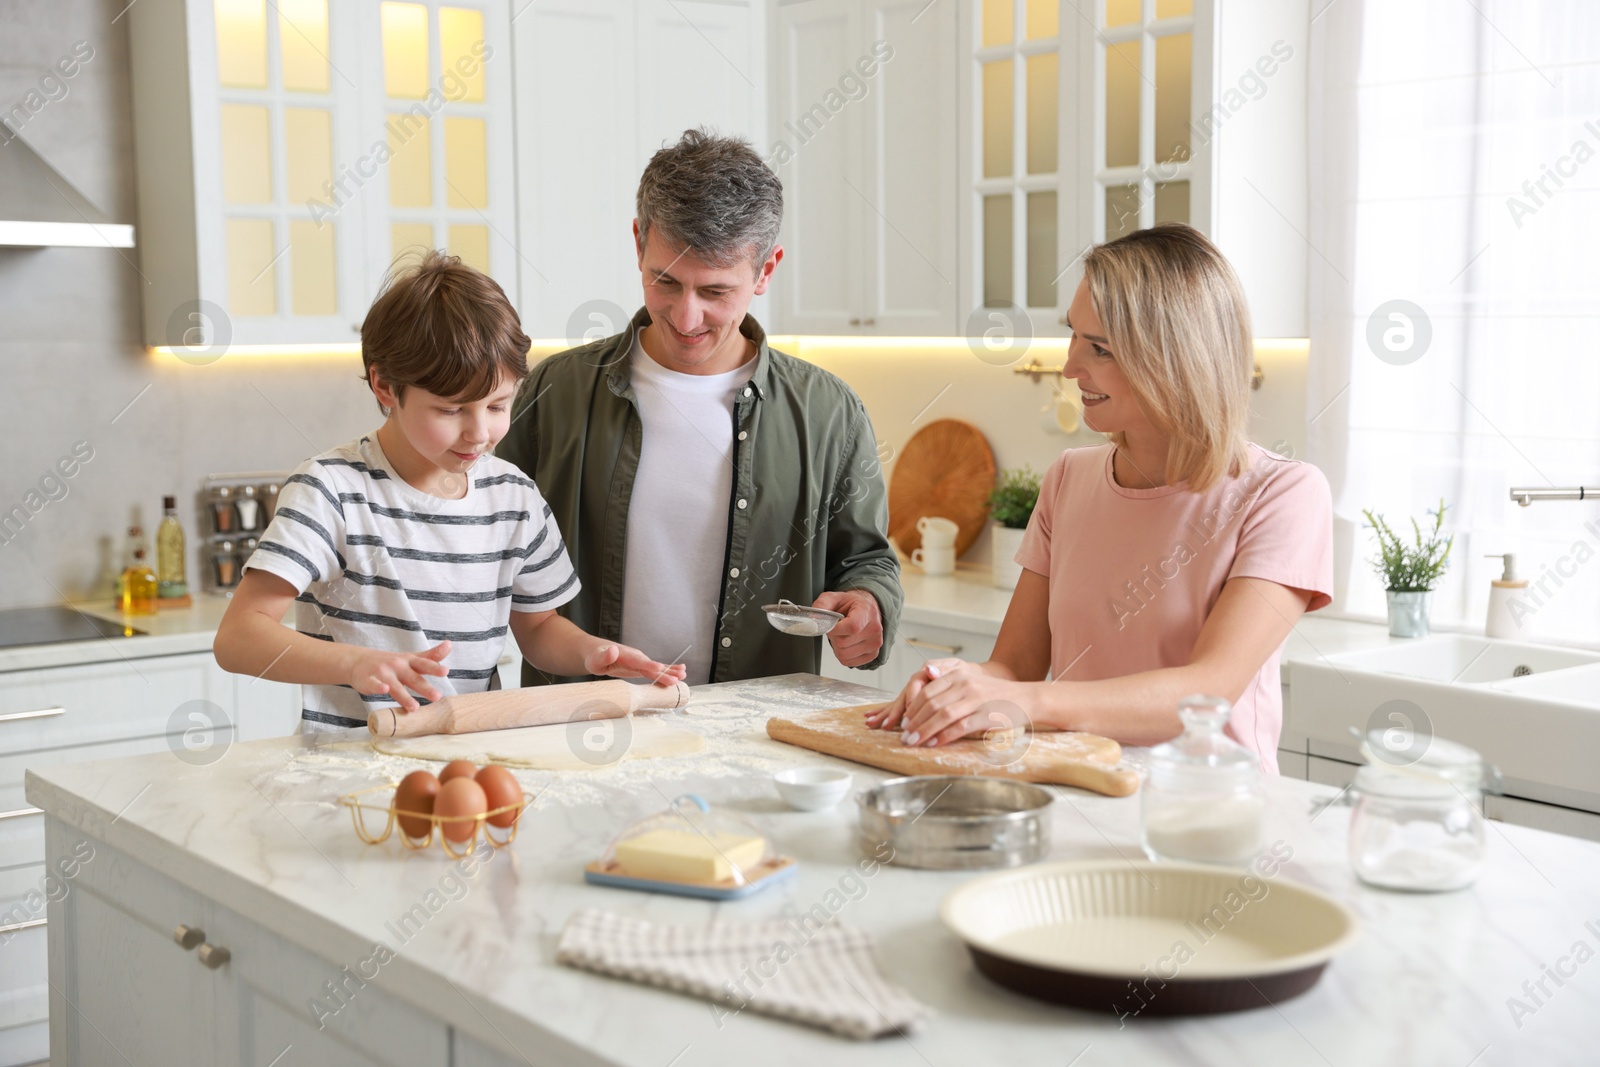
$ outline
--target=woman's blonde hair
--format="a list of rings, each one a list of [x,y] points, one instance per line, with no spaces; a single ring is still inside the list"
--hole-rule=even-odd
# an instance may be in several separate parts
[[[1190,490],[1203,491],[1222,477],[1239,474],[1247,465],[1247,420],[1253,356],[1249,311],[1238,277],[1218,249],[1201,232],[1185,224],[1164,224],[1132,233],[1093,248],[1085,257],[1085,276],[1093,305],[1103,325],[1109,348],[1155,428],[1172,437],[1165,470],[1168,484],[1186,481]],[[1125,444],[1121,432],[1109,435],[1120,448]]]

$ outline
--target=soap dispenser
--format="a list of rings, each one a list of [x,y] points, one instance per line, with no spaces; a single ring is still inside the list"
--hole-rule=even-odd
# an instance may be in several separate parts
[[[1513,553],[1489,554],[1484,557],[1503,559],[1503,575],[1492,582],[1486,622],[1485,633],[1488,638],[1507,639],[1521,636],[1521,622],[1512,614],[1511,603],[1513,598],[1527,590],[1528,580],[1516,578]]]

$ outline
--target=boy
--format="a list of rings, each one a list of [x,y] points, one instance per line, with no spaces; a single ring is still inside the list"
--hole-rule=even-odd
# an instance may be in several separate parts
[[[416,267],[393,274],[360,328],[366,378],[386,419],[379,430],[306,461],[284,484],[274,517],[251,557],[218,631],[213,650],[222,669],[303,685],[302,731],[365,727],[369,708],[397,706],[407,711],[445,696],[499,688],[496,666],[508,628],[526,660],[550,674],[647,678],[666,686],[684,678],[684,666],[660,664],[633,648],[592,637],[554,611],[580,591],[558,528],[534,482],[491,453],[510,426],[510,401],[527,373],[527,339],[515,311],[496,282],[442,252],[430,251]],[[296,603],[296,630],[280,623],[291,602]]]

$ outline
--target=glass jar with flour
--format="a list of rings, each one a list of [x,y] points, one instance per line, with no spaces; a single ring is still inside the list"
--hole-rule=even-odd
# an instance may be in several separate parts
[[[1266,805],[1265,788],[1259,758],[1223,733],[1232,708],[1222,697],[1195,695],[1180,701],[1179,714],[1185,729],[1180,736],[1151,750],[1141,797],[1142,846],[1153,860],[1177,860],[1228,865],[1245,865],[1263,848]]]

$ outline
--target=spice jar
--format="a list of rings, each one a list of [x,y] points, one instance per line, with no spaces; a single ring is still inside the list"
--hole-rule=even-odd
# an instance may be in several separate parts
[[[1185,731],[1177,738],[1151,750],[1141,797],[1141,829],[1143,850],[1153,860],[1178,860],[1229,865],[1245,865],[1263,848],[1266,805],[1265,789],[1259,758],[1223,733],[1232,706],[1222,697],[1197,695],[1185,698],[1177,709]]]
[[[237,516],[234,509],[232,486],[219,486],[212,491],[209,502],[212,521],[212,532],[219,534],[234,533],[237,528]]]
[[[235,553],[234,541],[224,540],[215,545],[210,554],[215,584],[218,589],[232,589],[239,582],[239,560]]]
[[[260,505],[257,499],[257,486],[247,484],[239,488],[235,507],[239,520],[239,528],[244,531],[252,531],[257,529],[260,516]]]
[[[1483,786],[1491,780],[1477,751],[1439,738],[1418,739],[1407,730],[1374,730],[1360,748],[1368,763],[1359,770],[1351,789],[1353,799],[1348,851],[1355,874],[1365,883],[1382,888],[1421,892],[1454,890],[1470,885],[1479,876],[1486,853],[1486,834],[1482,811]]]

